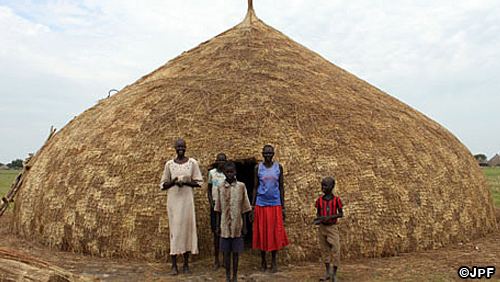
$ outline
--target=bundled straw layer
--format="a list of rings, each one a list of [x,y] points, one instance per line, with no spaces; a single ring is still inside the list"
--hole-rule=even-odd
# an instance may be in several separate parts
[[[332,64],[259,20],[252,11],[242,23],[170,61],[160,68],[78,116],[54,136],[39,155],[15,202],[14,229],[22,236],[56,248],[100,256],[136,257],[153,260],[167,257],[169,250],[166,193],[158,189],[164,163],[175,156],[173,142],[181,136],[188,142],[187,155],[198,160],[205,176],[217,153],[224,152],[231,160],[260,159],[263,145],[273,144],[276,152],[275,160],[284,166],[287,218],[285,224],[291,243],[285,252],[288,260],[303,260],[317,258],[317,241],[312,221],[315,216],[314,201],[320,194],[320,179],[333,175],[338,182],[335,192],[343,199],[345,217],[339,226],[342,237],[342,256],[346,258],[380,256],[435,248],[454,242],[470,240],[496,229],[494,212],[484,176],[472,155],[452,134],[432,120],[387,94]],[[209,209],[204,188],[195,194],[200,256],[209,256],[212,239],[209,226]]]

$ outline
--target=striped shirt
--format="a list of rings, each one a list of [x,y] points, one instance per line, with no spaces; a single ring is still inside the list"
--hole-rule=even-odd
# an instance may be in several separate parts
[[[221,213],[220,230],[221,231],[220,238],[237,238],[242,237],[242,233],[243,221],[242,214],[249,212],[252,210],[248,196],[246,187],[244,183],[235,180],[232,184],[225,181],[219,184],[217,188],[217,200],[215,204],[214,211]]]
[[[325,217],[337,215],[339,209],[342,209],[342,205],[341,200],[337,196],[333,196],[333,198],[329,200],[325,200],[322,196],[317,199],[315,207],[316,207],[318,216],[321,217]],[[333,219],[329,219],[328,221],[328,225],[337,223],[337,218]]]

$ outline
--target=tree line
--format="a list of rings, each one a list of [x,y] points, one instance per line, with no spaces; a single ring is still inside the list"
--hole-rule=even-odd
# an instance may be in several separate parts
[[[22,169],[23,167],[23,163],[22,159],[16,159],[7,164],[0,163],[0,167],[4,166],[5,165],[10,169]]]

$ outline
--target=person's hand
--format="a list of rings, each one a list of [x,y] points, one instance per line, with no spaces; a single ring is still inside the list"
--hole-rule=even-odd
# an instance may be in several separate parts
[[[253,207],[251,212],[250,210],[249,216],[248,214],[250,222],[252,222],[253,224],[254,220],[254,212]]]
[[[329,222],[328,223],[329,219],[322,218],[320,222],[323,224],[328,224]]]
[[[247,233],[247,228],[245,223],[244,226],[242,227],[242,231],[241,234],[242,232],[242,237],[244,237]]]
[[[220,236],[221,230],[220,229],[220,225],[217,225],[215,229],[215,234],[218,236]]]
[[[184,185],[185,181],[184,183],[183,181],[178,179],[178,177],[176,177],[175,180],[175,184],[180,188]]]
[[[178,177],[175,177],[175,178],[171,180],[170,184],[172,184],[170,186],[176,185],[178,180]]]
[[[214,208],[214,201],[210,201],[209,199],[210,209],[213,210]]]

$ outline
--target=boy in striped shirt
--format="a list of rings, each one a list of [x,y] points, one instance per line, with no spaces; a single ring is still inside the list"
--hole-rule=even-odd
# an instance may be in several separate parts
[[[332,191],[335,185],[335,181],[333,177],[328,177],[323,180],[321,185],[324,195],[316,200],[317,217],[314,221],[315,224],[320,225],[318,233],[322,257],[325,263],[326,269],[326,275],[320,278],[320,281],[331,280],[337,282],[337,277],[336,275],[339,264],[340,254],[339,234],[337,224],[337,219],[343,216],[342,205],[341,200],[337,196],[333,195]],[[330,264],[333,264],[333,276],[330,268]]]

